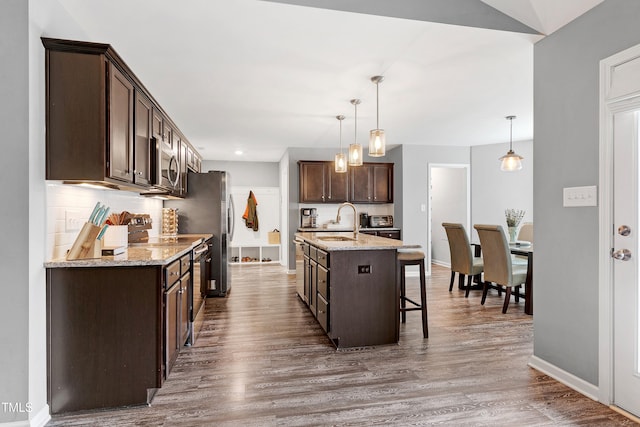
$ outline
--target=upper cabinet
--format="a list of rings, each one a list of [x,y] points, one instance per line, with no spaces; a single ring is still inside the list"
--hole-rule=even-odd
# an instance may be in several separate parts
[[[356,203],[393,203],[393,163],[364,163],[362,166],[350,168],[350,192],[349,197],[351,202]]]
[[[307,203],[341,203],[348,200],[348,175],[345,173],[336,173],[333,166],[333,162],[315,161],[300,161],[299,166],[300,202]]]
[[[393,203],[393,163],[366,163],[358,167],[350,167],[348,173],[335,173],[333,161],[299,161],[299,167],[300,203],[341,203],[347,201],[354,203]]]
[[[192,163],[200,165],[200,157],[171,121],[144,86],[113,49],[108,44],[104,44],[42,38],[46,51],[46,179],[70,182],[89,182],[132,191],[149,192],[156,186],[162,187],[162,170],[161,157],[162,142],[176,145],[171,147],[183,168],[179,173],[186,172],[189,148],[194,153]],[[169,192],[173,195],[185,195],[186,181]],[[180,160],[181,145],[184,151],[184,160]]]

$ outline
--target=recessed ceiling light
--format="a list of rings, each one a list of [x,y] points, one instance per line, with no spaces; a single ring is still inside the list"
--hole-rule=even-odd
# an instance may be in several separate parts
[[[243,151],[241,150],[236,150],[235,153],[237,155],[242,155],[243,153]]]

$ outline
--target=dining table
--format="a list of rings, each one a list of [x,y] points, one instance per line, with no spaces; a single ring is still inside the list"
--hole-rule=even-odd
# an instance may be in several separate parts
[[[510,254],[528,257],[527,258],[527,270],[525,282],[524,297],[525,301],[524,312],[529,315],[533,315],[533,244],[527,243],[514,242],[509,244]],[[481,245],[478,243],[471,243],[475,247],[474,252],[474,257],[481,257]]]

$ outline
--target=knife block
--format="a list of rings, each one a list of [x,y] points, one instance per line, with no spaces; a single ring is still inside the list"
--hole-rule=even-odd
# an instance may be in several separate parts
[[[66,260],[72,260],[98,258],[101,258],[101,241],[97,240],[96,239],[102,228],[88,222],[83,225],[83,226],[67,255]]]

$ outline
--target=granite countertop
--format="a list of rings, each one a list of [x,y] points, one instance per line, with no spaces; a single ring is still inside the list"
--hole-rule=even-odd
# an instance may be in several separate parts
[[[295,236],[321,249],[328,251],[363,250],[405,249],[413,248],[411,249],[419,248],[419,245],[408,245],[399,240],[359,233],[357,240],[353,240],[353,232],[334,232],[330,233],[324,232],[297,232]]]
[[[299,232],[352,232],[353,228],[352,226],[336,227],[334,226],[325,228],[321,226],[316,228],[308,227],[300,227],[296,230]],[[395,227],[362,227],[358,229],[361,231],[399,231],[402,229]]]
[[[113,256],[104,256],[100,258],[94,258],[68,261],[64,258],[51,260],[44,263],[44,268],[95,267],[143,266],[156,265],[166,265],[186,254],[203,241],[212,237],[212,234],[183,234],[176,236],[165,236],[151,237],[148,242],[142,243],[134,243],[130,244],[124,253]]]

